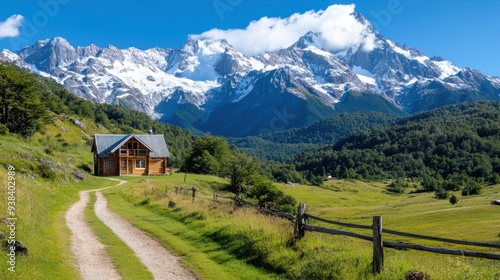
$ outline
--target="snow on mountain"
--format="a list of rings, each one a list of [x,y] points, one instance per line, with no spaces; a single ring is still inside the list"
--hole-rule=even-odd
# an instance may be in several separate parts
[[[438,78],[442,80],[447,78],[453,75],[456,75],[461,69],[450,62],[438,57],[434,57],[431,61],[431,62],[439,67],[441,71],[441,75]]]
[[[203,131],[235,136],[304,125],[333,113],[338,106],[342,105],[346,95],[355,92],[384,97],[393,108],[413,112],[457,100],[468,100],[475,96],[498,100],[500,95],[500,78],[487,76],[476,70],[462,69],[439,57],[430,58],[418,50],[392,41],[375,31],[361,14],[353,13],[346,15],[356,22],[356,38],[349,38],[345,30],[329,29],[310,30],[288,47],[279,48],[249,56],[231,45],[224,39],[218,39],[208,36],[193,36],[179,49],[154,48],[141,50],[135,48],[119,49],[113,46],[101,47],[94,45],[76,48],[63,38],[58,37],[40,41],[15,53],[6,50],[0,51],[0,59],[14,64],[55,80],[76,95],[94,102],[118,104],[146,113],[155,118]],[[366,104],[357,108],[357,103],[349,103],[353,111],[363,108],[380,109]],[[331,39],[340,34],[350,41],[343,44],[338,39]],[[467,92],[482,93],[469,98],[464,96]],[[449,98],[457,93],[461,98]],[[440,100],[440,95],[447,96],[445,100]],[[274,124],[277,118],[282,125]],[[292,120],[282,116],[293,116]],[[325,17],[326,13],[315,17]]]
[[[19,58],[19,56],[14,53],[10,52],[12,51],[7,50],[3,49],[5,50],[0,51],[0,56],[1,60],[10,62],[14,62],[18,60]]]
[[[366,84],[377,85],[376,79],[374,78],[375,76],[367,70],[364,69],[358,66],[354,66],[352,71],[356,74],[361,81]]]

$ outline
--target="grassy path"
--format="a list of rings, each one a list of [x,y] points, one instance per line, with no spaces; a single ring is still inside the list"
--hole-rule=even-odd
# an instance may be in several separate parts
[[[111,259],[122,279],[139,279],[150,280],[155,279],[151,273],[135,254],[130,247],[114,234],[112,230],[101,221],[97,216],[95,212],[94,207],[97,199],[95,193],[90,193],[90,200],[85,209],[85,216],[90,226],[97,236],[100,241],[105,245],[106,252]]]
[[[104,244],[101,243],[90,227],[84,216],[84,210],[89,201],[89,191],[80,191],[80,200],[69,209],[66,214],[66,224],[72,233],[71,240],[71,248],[77,259],[77,266],[81,276],[84,279],[98,279],[102,277],[106,279],[120,279],[119,275],[114,266],[111,260],[106,253]]]
[[[191,273],[182,267],[174,256],[157,242],[139,230],[135,228],[129,223],[108,210],[106,198],[99,191],[122,185],[128,181],[112,179],[118,181],[117,185],[100,189],[80,192],[80,200],[69,209],[66,215],[66,222],[72,233],[72,250],[77,259],[77,266],[83,279],[118,279],[122,278],[127,279],[133,278],[148,279],[196,279]]]
[[[157,238],[162,245],[170,249],[183,256],[182,263],[194,271],[198,277],[209,280],[232,279],[279,279],[278,275],[273,273],[249,264],[244,260],[238,258],[227,251],[224,245],[214,241],[199,228],[187,221],[180,221],[167,216],[162,209],[153,208],[143,203],[137,203],[127,200],[118,189],[112,189],[105,192],[111,210],[128,220],[136,227]]]
[[[178,258],[172,255],[168,250],[163,247],[155,240],[140,230],[131,225],[128,221],[111,212],[107,207],[107,201],[100,191],[96,192],[97,200],[94,207],[95,213],[100,220],[111,229],[114,234],[124,242],[127,246],[131,248],[140,261],[146,265],[149,270],[153,275],[155,279],[170,279],[174,280],[189,279],[195,279],[193,274],[180,265]]]

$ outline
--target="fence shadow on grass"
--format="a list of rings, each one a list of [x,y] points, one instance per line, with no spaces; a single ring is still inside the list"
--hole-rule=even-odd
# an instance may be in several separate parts
[[[382,271],[384,263],[384,248],[391,248],[401,250],[411,249],[439,254],[455,255],[496,260],[500,260],[500,254],[443,248],[432,247],[423,245],[399,242],[384,241],[381,234],[386,234],[412,238],[416,239],[436,241],[454,244],[500,249],[500,244],[460,240],[422,235],[386,229],[382,227],[382,216],[373,216],[373,225],[364,225],[354,224],[330,220],[307,213],[305,203],[300,204],[295,216],[279,210],[266,207],[244,199],[238,196],[223,196],[215,192],[213,198],[202,197],[197,194],[198,190],[195,188],[175,187],[175,194],[187,196],[191,195],[193,203],[197,199],[207,200],[219,203],[233,203],[237,205],[257,208],[262,212],[266,214],[284,218],[290,221],[294,227],[295,237],[298,240],[304,237],[305,231],[347,236],[373,242],[373,250],[372,273],[377,274]],[[342,230],[324,227],[310,224],[308,220],[314,220],[329,224],[343,227],[367,230],[372,230],[373,234],[368,235]]]

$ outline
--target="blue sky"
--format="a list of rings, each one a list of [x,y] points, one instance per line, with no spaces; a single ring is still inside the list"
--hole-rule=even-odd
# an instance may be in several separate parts
[[[0,11],[0,22],[10,21],[10,29],[0,23],[0,49],[17,50],[25,45],[30,45],[39,40],[58,36],[66,38],[73,46],[83,46],[94,43],[102,47],[112,44],[120,48],[133,46],[142,49],[158,46],[163,47],[176,48],[185,43],[189,34],[200,34],[213,28],[224,29],[246,28],[250,22],[265,17],[278,17],[285,18],[295,13],[302,13],[312,10],[324,10],[334,4],[356,4],[356,11],[367,17],[383,35],[400,44],[418,48],[429,56],[438,55],[461,67],[470,67],[480,70],[489,75],[500,76],[500,57],[499,53],[500,39],[500,1],[451,1],[409,0],[353,1],[335,1],[275,0],[271,1],[253,0],[199,0],[169,1],[147,0],[138,1],[52,0],[27,0],[20,3],[16,1],[3,1]],[[19,29],[20,33],[16,36],[16,20],[20,24],[19,18],[13,15],[22,15],[23,22]]]

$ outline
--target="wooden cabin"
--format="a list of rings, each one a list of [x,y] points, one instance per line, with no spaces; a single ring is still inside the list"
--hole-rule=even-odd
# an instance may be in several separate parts
[[[94,155],[94,174],[98,176],[142,175],[165,175],[170,171],[168,168],[168,161],[170,154],[163,135],[141,134],[96,134],[93,143],[91,151]]]

